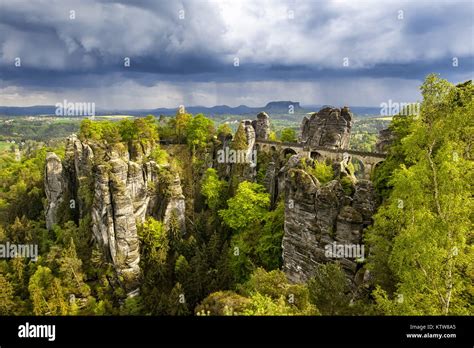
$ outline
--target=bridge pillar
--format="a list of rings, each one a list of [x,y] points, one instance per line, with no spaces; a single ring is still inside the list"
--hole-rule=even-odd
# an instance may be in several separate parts
[[[374,167],[372,163],[365,163],[364,166],[364,179],[370,180],[371,176],[372,176],[373,168]]]

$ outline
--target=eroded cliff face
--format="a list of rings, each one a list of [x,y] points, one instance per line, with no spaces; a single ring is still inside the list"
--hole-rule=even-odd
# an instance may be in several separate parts
[[[361,180],[353,185],[350,193],[343,188],[339,180],[334,180],[323,185],[312,175],[307,172],[301,164],[301,158],[295,154],[281,170],[279,175],[285,195],[285,212],[284,237],[282,242],[283,252],[283,268],[289,279],[294,282],[305,282],[312,277],[319,264],[338,261],[351,281],[355,281],[356,275],[361,268],[360,259],[367,255],[360,256],[355,254],[350,257],[345,254],[339,254],[327,253],[336,250],[334,246],[344,245],[362,248],[362,238],[364,228],[371,224],[371,217],[374,213],[376,208],[376,195],[371,182],[366,180]]]
[[[376,152],[382,153],[387,151],[388,149],[391,145],[395,137],[394,133],[389,129],[384,129],[379,132],[379,134],[375,147]]]
[[[269,138],[270,132],[270,118],[268,114],[264,112],[260,112],[257,116],[257,119],[252,121],[252,125],[255,131],[256,138],[259,139],[266,140]]]
[[[61,219],[57,207],[64,201],[72,200],[73,206],[79,209],[78,219],[90,216],[92,235],[93,239],[103,251],[104,257],[113,264],[127,291],[132,292],[138,288],[140,273],[139,264],[140,258],[137,225],[143,222],[148,215],[164,221],[165,228],[173,214],[176,218],[180,229],[185,233],[185,204],[179,176],[174,173],[171,181],[168,168],[148,159],[152,149],[151,145],[136,143],[127,145],[119,144],[112,146],[82,142],[75,136],[71,136],[67,141],[65,160],[62,163],[54,153],[49,153],[46,160],[45,179],[45,188],[47,199],[46,219],[48,228]]]
[[[348,107],[338,108],[326,107],[317,112],[313,113],[310,117],[304,117],[301,128],[301,142],[307,146],[313,147],[316,146],[321,146],[344,149],[348,148],[350,139],[350,133],[352,125],[353,116]]]
[[[239,183],[243,181],[255,181],[257,172],[256,167],[257,155],[255,150],[256,138],[256,132],[252,120],[242,120],[240,125],[242,126],[245,134],[246,147],[241,149],[235,150],[235,155],[229,156],[228,158],[224,156],[224,161],[221,161],[221,156],[216,155],[214,159],[214,166],[218,171],[220,176],[228,181],[233,182],[233,186],[236,188]],[[221,145],[216,149],[219,151],[226,151],[224,150],[234,151],[234,141],[236,140],[229,137],[220,139]]]
[[[46,158],[45,175],[45,190],[48,203],[45,210],[45,215],[46,225],[48,229],[51,229],[54,224],[57,223],[57,213],[58,209],[64,200],[63,195],[66,189],[66,180],[62,164],[60,159],[55,153],[48,153]]]

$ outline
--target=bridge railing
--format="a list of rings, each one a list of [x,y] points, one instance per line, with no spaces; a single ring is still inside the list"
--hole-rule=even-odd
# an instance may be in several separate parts
[[[299,147],[303,148],[304,146],[304,145],[300,143],[286,142],[273,141],[269,140],[258,139],[257,138],[256,143],[263,143],[272,145],[285,146],[295,147]]]
[[[362,151],[347,149],[337,149],[321,146],[316,146],[310,147],[300,143],[284,142],[273,141],[260,139],[256,139],[256,143],[260,143],[272,145],[276,145],[282,147],[295,147],[302,148],[308,151],[315,151],[319,150],[324,151],[335,153],[339,153],[344,154],[344,153],[361,156],[365,157],[369,156],[371,157],[384,158],[388,157],[386,153],[370,152]]]

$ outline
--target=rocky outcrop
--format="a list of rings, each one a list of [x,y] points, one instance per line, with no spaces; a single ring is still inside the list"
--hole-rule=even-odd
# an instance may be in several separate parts
[[[271,202],[272,206],[273,206],[276,201],[277,195],[277,163],[274,161],[270,161],[267,166],[265,173],[265,175],[263,181],[264,186],[266,190],[270,195]]]
[[[109,162],[110,167],[106,165],[98,165],[95,177],[94,198],[91,211],[92,223],[92,231],[95,237],[106,253],[109,253],[112,262],[119,275],[123,277],[126,287],[131,290],[138,286],[138,280],[140,272],[139,267],[139,244],[136,223],[139,217],[134,215],[134,210],[132,196],[127,187],[128,165],[123,159],[114,159]]]
[[[249,153],[254,149],[256,138],[256,132],[254,128],[251,120],[243,120],[242,122],[245,132],[248,146],[246,151]]]
[[[257,155],[255,150],[256,134],[251,120],[242,120],[241,123],[245,133],[247,148],[237,151],[242,152],[242,153],[235,156],[242,160],[245,156],[245,160],[244,162],[237,160],[236,163],[231,164],[231,176],[236,183],[244,181],[254,181],[257,173],[256,169],[256,165]]]
[[[355,191],[353,197],[352,205],[361,215],[363,219],[364,225],[370,225],[372,217],[375,213],[378,205],[378,198],[374,189],[372,182],[368,180],[359,180],[355,186]]]
[[[381,153],[385,153],[388,149],[392,143],[394,139],[394,135],[390,129],[384,129],[379,132],[379,135],[377,141],[375,145],[375,151]]]
[[[51,229],[57,222],[57,215],[58,209],[64,200],[63,196],[66,189],[66,184],[62,164],[60,158],[55,153],[49,152],[46,157],[45,176],[45,191],[47,199],[47,205],[45,211],[46,228]]]
[[[101,143],[90,143],[83,142],[73,135],[67,140],[65,161],[61,163],[60,159],[53,153],[48,154],[45,172],[45,188],[48,207],[46,213],[47,225],[49,229],[57,220],[57,206],[65,198],[65,192],[70,192],[79,205],[80,210],[78,220],[90,215],[92,236],[103,252],[104,257],[113,264],[126,290],[131,294],[138,288],[140,272],[139,265],[140,257],[137,224],[143,222],[148,215],[163,220],[165,227],[170,223],[171,216],[175,216],[178,228],[185,233],[185,205],[179,176],[176,174],[172,183],[162,183],[162,172],[167,169],[159,166],[153,161],[147,159],[153,148],[147,144],[132,143],[128,145],[120,144],[109,145]],[[156,188],[166,186],[166,195]]]
[[[81,142],[75,134],[74,134],[67,138],[65,155],[65,159],[63,165],[70,191],[73,192],[73,198],[79,211],[76,215],[81,216],[85,216],[87,208],[83,197],[79,197],[79,191],[81,187],[86,187],[91,184],[90,181],[93,173],[94,155],[92,148],[87,144]]]
[[[256,139],[262,140],[266,140],[269,138],[270,132],[270,118],[267,113],[263,112],[261,112],[257,115],[257,119],[252,121],[252,124],[255,131]]]
[[[349,147],[350,133],[352,125],[353,116],[348,107],[338,108],[326,107],[308,117],[304,117],[301,128],[301,142],[307,146],[311,147],[318,146],[322,146],[334,148],[345,149]]]
[[[279,174],[279,180],[282,180],[281,189],[285,190],[285,210],[284,235],[282,243],[283,251],[283,268],[289,279],[294,282],[305,282],[312,277],[319,264],[338,261],[345,271],[349,279],[354,282],[356,273],[361,267],[358,261],[359,255],[334,255],[327,252],[333,250],[333,246],[338,245],[362,248],[362,238],[364,228],[371,223],[371,217],[376,208],[375,191],[370,181],[361,180],[356,183],[350,193],[344,189],[339,180],[334,180],[323,185],[313,176],[304,169],[299,156],[293,155]]]
[[[169,189],[170,195],[169,201],[167,203],[166,208],[163,219],[165,226],[167,226],[173,223],[178,227],[181,233],[185,233],[186,228],[185,223],[185,197],[183,193],[179,175],[176,174],[172,183]]]
[[[352,156],[346,153],[344,153],[341,160],[339,161],[334,161],[332,166],[334,171],[335,177],[348,177],[353,183],[357,182],[357,179],[351,168],[351,162]]]

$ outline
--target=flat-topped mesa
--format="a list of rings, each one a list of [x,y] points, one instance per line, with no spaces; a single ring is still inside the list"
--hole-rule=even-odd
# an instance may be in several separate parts
[[[252,125],[255,131],[256,140],[257,139],[267,140],[269,138],[270,132],[270,118],[268,114],[264,112],[260,112],[257,116],[257,120],[253,120]]]
[[[317,112],[311,114],[310,117],[304,117],[301,126],[301,142],[305,145],[310,147],[321,146],[339,149],[346,149],[349,147],[350,135],[353,119],[353,115],[348,107],[344,106],[342,109],[330,107],[326,107]]]

